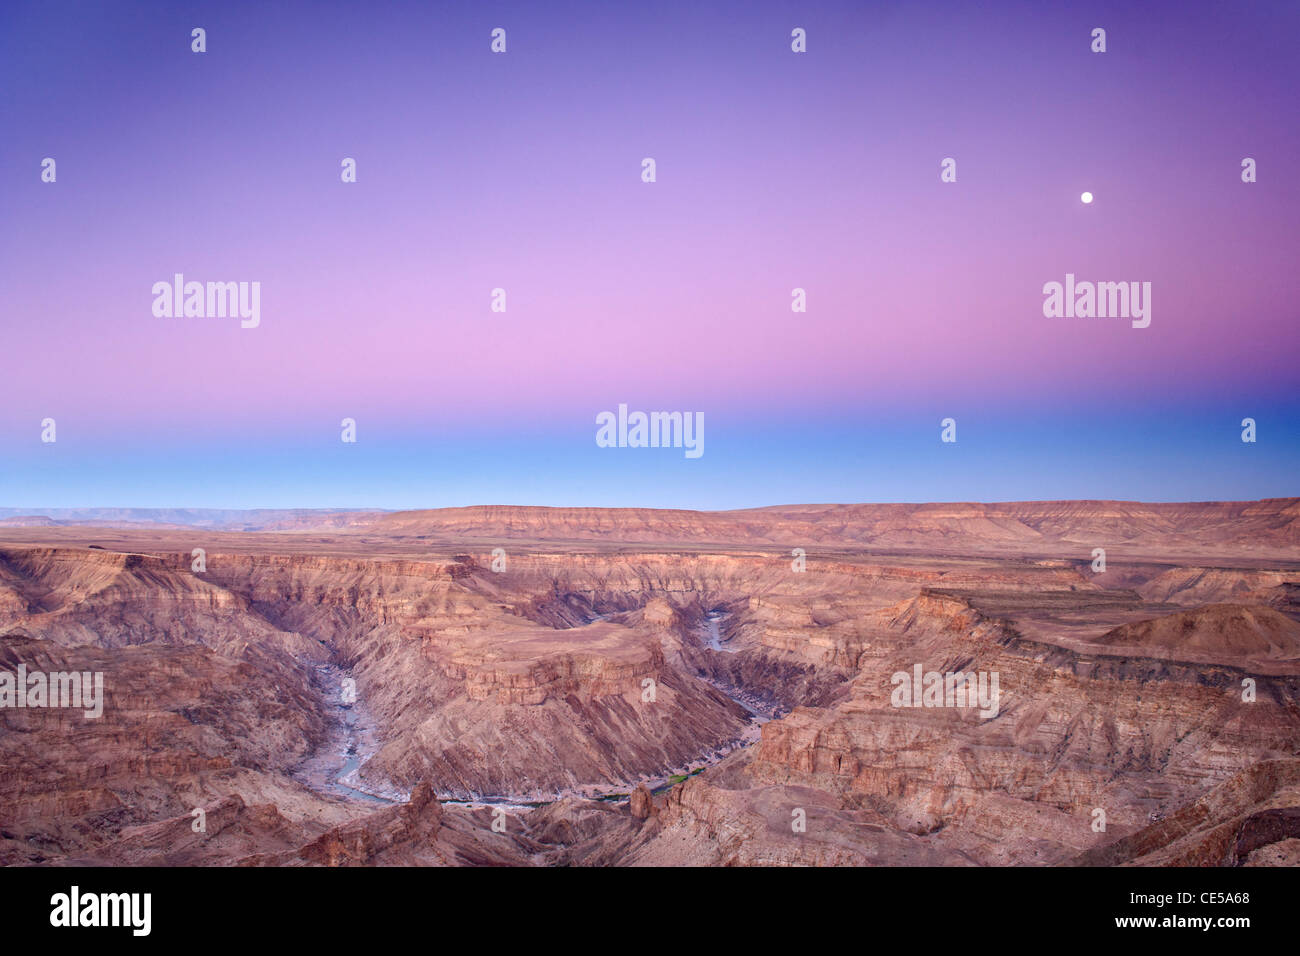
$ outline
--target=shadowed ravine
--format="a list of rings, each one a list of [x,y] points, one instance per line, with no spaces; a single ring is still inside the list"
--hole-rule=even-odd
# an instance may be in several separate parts
[[[346,798],[373,805],[389,806],[404,800],[394,793],[387,796],[362,788],[359,779],[359,768],[379,750],[375,728],[363,701],[359,697],[353,701],[346,701],[342,683],[352,675],[332,663],[316,667],[318,679],[327,691],[323,702],[332,722],[328,743],[295,771],[295,777],[318,793]]]

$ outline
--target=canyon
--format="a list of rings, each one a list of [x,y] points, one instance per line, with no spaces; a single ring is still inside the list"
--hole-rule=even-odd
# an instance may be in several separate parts
[[[11,513],[0,519],[0,670],[103,673],[102,717],[64,708],[0,708],[0,865],[1032,865],[1294,865],[1300,862],[1300,498],[1257,501],[1156,504],[1105,501],[785,506],[727,512],[496,506],[404,512],[350,511]],[[998,708],[894,706],[892,675],[915,670],[997,676]]]

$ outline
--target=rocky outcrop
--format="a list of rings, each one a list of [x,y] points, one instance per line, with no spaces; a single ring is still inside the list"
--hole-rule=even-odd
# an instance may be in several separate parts
[[[1231,866],[1263,862],[1268,855],[1262,851],[1280,844],[1283,857],[1291,852],[1289,844],[1300,838],[1300,759],[1269,760],[1245,769],[1169,815],[1115,841],[1107,842],[1071,860],[1072,864],[1089,866],[1130,864],[1148,866]]]
[[[328,866],[349,866],[370,865],[378,857],[396,846],[409,845],[408,850],[416,852],[436,842],[442,819],[442,811],[428,783],[421,783],[414,788],[407,803],[380,811],[356,821],[332,828],[298,851],[298,856],[307,863]]]
[[[1184,661],[1212,663],[1238,667],[1251,672],[1300,675],[1300,622],[1269,607],[1234,604],[1215,604],[1147,620],[1123,625],[1098,636],[1092,644],[1115,653],[1129,653]]]

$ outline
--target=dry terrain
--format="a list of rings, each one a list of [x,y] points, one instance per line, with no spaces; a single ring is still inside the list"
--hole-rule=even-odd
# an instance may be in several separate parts
[[[74,518],[15,514],[0,520],[0,671],[103,673],[103,716],[73,708],[0,706],[0,864],[347,865],[1294,865],[1300,862],[1300,499],[1164,504],[1101,501],[910,505],[805,505],[727,512],[491,507],[402,512],[116,513]],[[966,685],[919,693],[930,672],[996,680],[995,707],[963,706]],[[899,705],[915,673],[918,694]]]

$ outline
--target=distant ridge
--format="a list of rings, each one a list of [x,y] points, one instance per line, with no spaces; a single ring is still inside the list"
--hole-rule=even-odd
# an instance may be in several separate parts
[[[298,524],[324,528],[347,526],[357,515],[372,519],[383,512],[379,509],[245,509],[167,508],[0,508],[0,527],[63,526],[135,527],[142,526],[199,527],[226,530],[259,530],[286,529]]]
[[[433,539],[579,541],[843,547],[942,551],[1073,552],[1090,560],[1092,548],[1138,547],[1173,553],[1235,553],[1240,555],[1300,558],[1300,497],[1242,502],[1152,503],[1112,501],[1057,501],[994,503],[878,504],[787,506],[720,512],[623,508],[562,508],[491,506],[384,513],[356,526],[359,532],[388,537],[428,537]]]
[[[1149,503],[1105,500],[974,503],[784,505],[731,511],[631,508],[582,508],[500,505],[401,511],[304,509],[55,509],[35,514],[29,509],[0,509],[0,527],[195,527],[224,531],[355,534],[400,539],[479,542],[532,541],[662,544],[896,549],[911,551],[1075,554],[1089,560],[1093,548],[1130,548],[1150,554],[1234,554],[1243,557],[1300,559],[1300,497],[1240,502]]]

